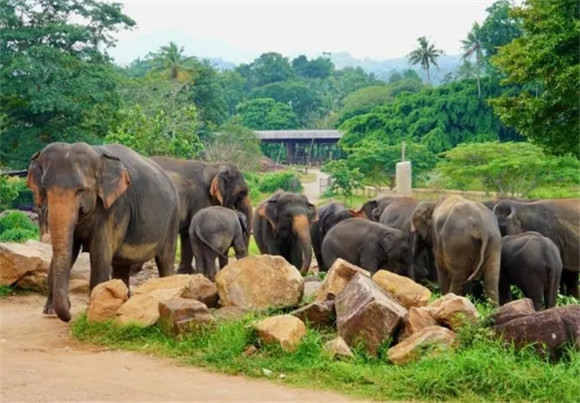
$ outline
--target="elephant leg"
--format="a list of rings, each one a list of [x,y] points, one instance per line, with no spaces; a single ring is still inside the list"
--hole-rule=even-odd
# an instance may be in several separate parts
[[[219,268],[221,269],[226,266],[229,262],[229,259],[227,255],[221,256],[222,255],[218,256],[219,264]]]
[[[90,276],[90,290],[92,291],[95,286],[103,282],[109,281],[112,269],[112,260],[113,256],[112,247],[107,236],[101,230],[101,234],[97,234],[89,246],[90,254],[90,263],[91,267]]]
[[[212,282],[215,281],[215,276],[217,271],[216,268],[216,259],[217,255],[215,252],[211,251],[205,251],[207,252],[203,254],[204,264],[205,269],[203,273],[206,277],[212,281]]]
[[[512,297],[510,289],[510,283],[506,275],[502,274],[501,274],[498,288],[499,290],[499,301],[500,305],[504,305],[512,300]]]
[[[562,292],[566,295],[570,295],[577,299],[580,299],[579,290],[579,283],[578,285],[579,277],[579,272],[575,272],[570,270],[563,269],[561,277],[561,283],[564,287],[566,291]]]
[[[450,290],[450,281],[449,274],[445,265],[445,264],[441,258],[437,257],[437,254],[435,255],[436,259],[435,265],[436,267],[437,277],[441,293],[443,295],[447,294]]]
[[[130,273],[132,265],[130,264],[122,265],[114,264],[112,268],[112,278],[115,279],[120,279],[124,282],[128,289],[129,289],[130,285],[129,283],[130,277]]]
[[[45,314],[54,314],[53,297],[54,278],[54,274],[52,269],[52,265],[50,265],[48,270],[47,281],[48,294],[46,302],[42,312]],[[80,248],[81,246],[79,242],[74,242],[73,245],[71,257],[71,270],[76,261],[80,252]]]
[[[245,242],[244,238],[241,232],[239,234],[234,235],[233,246],[236,257],[238,260],[248,255],[248,249]],[[221,265],[221,260],[220,262],[220,268],[224,268]],[[226,257],[227,255],[227,250],[225,253]],[[227,265],[227,261],[226,259],[226,263]]]
[[[199,274],[205,274],[206,270],[204,255],[206,253],[204,249],[206,248],[197,237],[193,236],[195,237],[191,239],[191,247],[193,255],[195,258],[195,269],[192,269],[192,273]]]
[[[194,273],[192,265],[194,254],[193,252],[189,235],[187,232],[180,233],[181,253],[181,260],[177,272],[180,274],[190,274]]]
[[[174,237],[173,240],[167,241],[164,245],[160,253],[155,257],[156,265],[158,269],[159,277],[164,277],[169,276],[175,274],[175,252],[176,244]]]
[[[450,287],[449,292],[462,296],[465,294],[464,287],[470,273],[463,270],[458,270],[450,272]]]

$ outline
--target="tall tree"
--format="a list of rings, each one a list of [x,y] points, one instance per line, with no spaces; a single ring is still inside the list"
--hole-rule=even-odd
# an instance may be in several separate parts
[[[468,34],[466,39],[461,41],[462,43],[462,48],[464,52],[462,56],[463,59],[467,59],[474,55],[475,57],[475,73],[477,82],[478,94],[478,98],[481,98],[481,86],[480,79],[481,69],[483,64],[484,58],[480,37],[480,33],[481,27],[476,21],[473,25],[472,30]]]
[[[518,84],[524,88],[516,95],[508,93],[489,101],[500,119],[534,142],[553,154],[560,155],[571,153],[580,159],[580,145],[577,137],[580,132],[580,98],[580,49],[578,45],[578,39],[580,35],[580,3],[576,0],[562,0],[557,2],[541,0],[528,0],[524,6],[515,8],[513,14],[515,18],[521,18],[523,25],[523,35],[502,47],[492,61],[507,77],[501,84]]]
[[[482,25],[479,31],[479,39],[485,55],[488,57],[495,55],[500,47],[509,43],[514,39],[522,35],[521,22],[519,18],[515,18],[510,11],[513,9],[512,0],[499,0],[485,10],[489,13]]]
[[[153,67],[151,71],[164,75],[175,81],[188,84],[193,82],[196,75],[197,59],[192,56],[184,56],[184,48],[171,41],[168,45],[161,47],[158,52],[152,53],[149,57],[151,60]]]
[[[85,141],[95,143],[101,141],[109,129],[110,124],[119,107],[120,98],[117,92],[117,77],[105,49],[116,43],[111,33],[134,26],[134,21],[122,13],[121,4],[89,0],[1,0],[0,5],[0,99],[0,117],[2,121],[0,148],[0,161],[15,168],[26,166],[31,155],[48,143],[55,141]]]
[[[414,65],[416,64],[420,64],[422,68],[426,71],[427,83],[430,83],[430,67],[434,66],[438,69],[437,60],[444,52],[442,51],[444,50],[436,49],[434,44],[430,44],[427,39],[427,38],[423,36],[418,38],[418,47],[409,53],[408,58],[409,62]]]

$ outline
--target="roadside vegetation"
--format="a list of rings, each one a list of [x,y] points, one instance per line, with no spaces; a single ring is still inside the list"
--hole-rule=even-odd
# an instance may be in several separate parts
[[[176,340],[165,335],[157,325],[149,328],[142,328],[135,326],[119,327],[112,323],[89,323],[84,315],[71,326],[74,336],[82,341],[120,349],[145,352],[170,357],[187,364],[204,367],[229,374],[242,374],[253,377],[265,377],[279,383],[301,387],[334,391],[358,398],[405,401],[496,402],[577,402],[580,395],[580,355],[573,350],[563,349],[559,360],[555,363],[539,356],[532,347],[518,351],[494,338],[483,320],[480,325],[464,327],[459,333],[459,347],[432,358],[427,355],[420,361],[403,366],[390,365],[386,360],[387,342],[376,357],[367,356],[362,348],[354,348],[355,358],[350,360],[334,360],[324,353],[323,343],[333,338],[332,334],[309,329],[296,352],[288,353],[276,346],[260,346],[259,351],[249,356],[242,354],[249,344],[260,345],[250,325],[258,316],[250,315],[241,321],[223,323]],[[489,307],[479,305],[480,313],[489,313]]]

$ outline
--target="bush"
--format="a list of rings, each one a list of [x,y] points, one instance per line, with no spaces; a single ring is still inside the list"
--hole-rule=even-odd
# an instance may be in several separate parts
[[[18,178],[11,178],[7,176],[0,176],[0,212],[9,209],[18,209],[24,207],[29,207],[33,205],[33,196],[32,191],[28,188],[25,180]]]
[[[5,242],[20,242],[35,238],[38,239],[39,235],[38,227],[30,220],[26,214],[16,211],[11,211],[0,218],[0,241]]]
[[[289,171],[270,173],[261,177],[258,184],[258,191],[268,193],[274,192],[279,189],[295,192],[299,192],[303,190],[303,188],[299,180],[299,177],[297,173]]]

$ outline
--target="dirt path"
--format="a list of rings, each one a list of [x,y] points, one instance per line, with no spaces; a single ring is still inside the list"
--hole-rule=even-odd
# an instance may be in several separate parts
[[[219,374],[196,368],[181,366],[173,361],[132,352],[116,351],[80,343],[70,336],[69,325],[53,317],[45,317],[40,313],[45,299],[41,295],[13,296],[0,301],[0,402],[32,401],[37,402],[68,401],[251,401],[347,401],[345,397],[330,393],[310,391],[277,385],[272,382]],[[85,307],[86,301],[77,297],[72,302],[75,315]]]
[[[308,168],[308,173],[316,174],[316,179],[312,182],[307,183],[303,183],[303,194],[308,198],[311,203],[316,204],[318,203],[320,196],[320,179],[327,179],[329,175],[321,172],[319,169]]]

